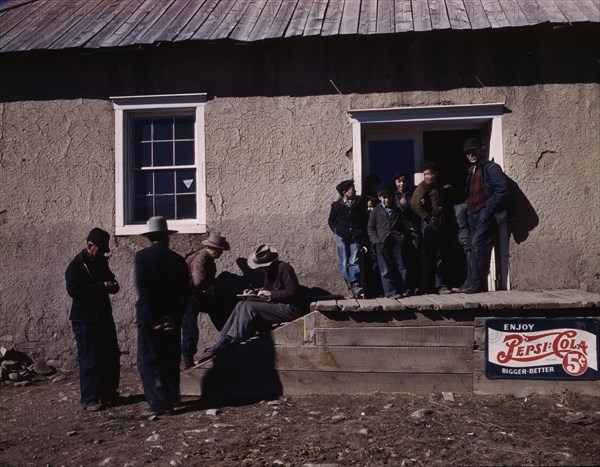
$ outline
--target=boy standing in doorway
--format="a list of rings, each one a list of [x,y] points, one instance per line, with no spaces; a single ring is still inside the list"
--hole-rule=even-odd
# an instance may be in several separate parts
[[[435,163],[429,162],[425,164],[423,175],[424,179],[416,188],[411,201],[412,210],[420,217],[426,260],[423,266],[427,272],[427,281],[426,288],[428,292],[433,293],[446,294],[451,293],[447,287],[442,276],[441,240],[442,230],[442,209],[441,191],[438,185],[438,171]]]

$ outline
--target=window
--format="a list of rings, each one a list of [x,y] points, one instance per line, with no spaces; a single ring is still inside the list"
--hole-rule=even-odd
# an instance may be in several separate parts
[[[206,218],[204,169],[205,165],[204,134],[204,107],[206,100],[206,94],[118,97],[112,98],[115,112],[116,235],[136,235],[145,231],[147,220],[153,216],[165,216],[169,221],[169,227],[184,233],[206,233]]]

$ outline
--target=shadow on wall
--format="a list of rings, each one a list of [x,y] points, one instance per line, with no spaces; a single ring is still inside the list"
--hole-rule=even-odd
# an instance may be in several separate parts
[[[508,228],[515,242],[519,244],[525,241],[528,237],[530,232],[539,225],[539,217],[535,209],[525,194],[514,180],[507,176],[509,184],[509,211]]]

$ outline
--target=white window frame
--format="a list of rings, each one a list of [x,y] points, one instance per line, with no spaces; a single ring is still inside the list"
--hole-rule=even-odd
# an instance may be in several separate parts
[[[197,215],[195,219],[175,220],[169,220],[169,228],[176,230],[180,233],[206,233],[207,229],[206,223],[205,130],[205,122],[204,109],[206,102],[206,93],[196,93],[193,94],[155,95],[111,97],[115,114],[115,211],[116,215],[115,228],[115,235],[121,236],[130,235],[138,235],[146,231],[146,224],[136,224],[128,223],[129,195],[128,185],[130,178],[129,170],[130,126],[131,119],[137,114],[144,112],[155,112],[159,115],[169,115],[183,112],[195,113],[195,165],[197,172],[197,187],[196,191],[197,201]]]
[[[499,103],[437,106],[402,107],[382,109],[360,109],[348,111],[349,119],[352,126],[353,152],[353,175],[358,193],[362,192],[363,169],[365,161],[364,152],[373,135],[382,135],[390,131],[386,125],[395,124],[397,134],[412,134],[416,130],[422,131],[415,141],[415,184],[421,181],[420,163],[423,159],[422,130],[455,130],[477,128],[482,129],[489,137],[488,158],[495,161],[504,169],[502,129],[502,119],[506,103]],[[493,251],[489,284],[489,290],[503,289],[510,290],[509,265],[509,237],[506,223],[501,223],[498,240],[498,251]],[[496,255],[500,261],[500,277],[496,277],[495,259]]]

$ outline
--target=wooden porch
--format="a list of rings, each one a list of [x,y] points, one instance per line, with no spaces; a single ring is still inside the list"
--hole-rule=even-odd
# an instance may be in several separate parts
[[[543,292],[505,291],[478,294],[426,295],[395,300],[387,298],[361,300],[326,300],[313,303],[309,314],[268,332],[198,367],[182,373],[182,394],[248,397],[275,397],[279,395],[386,392],[476,392],[482,394],[507,394],[522,397],[532,394],[554,393],[569,390],[583,394],[600,395],[600,381],[580,381],[488,379],[485,373],[485,320],[495,317],[599,318],[600,295],[576,290],[552,290]]]

